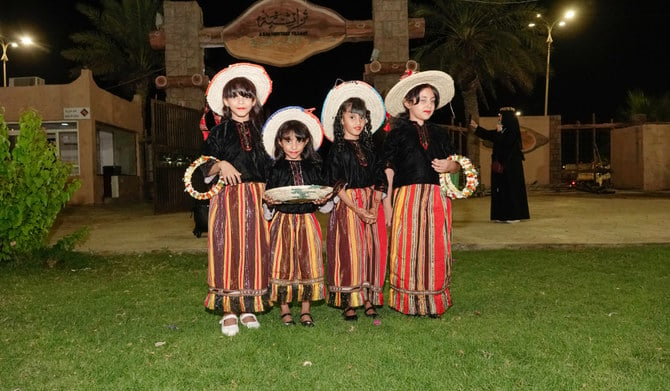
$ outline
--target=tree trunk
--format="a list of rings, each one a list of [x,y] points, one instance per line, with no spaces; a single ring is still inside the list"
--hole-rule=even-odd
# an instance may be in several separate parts
[[[477,96],[477,89],[468,85],[468,88],[462,90],[462,95],[464,103],[464,107],[466,122],[465,126],[469,128],[469,120],[472,119],[479,123],[479,116]],[[480,160],[480,139],[471,132],[467,133],[467,151],[468,157],[479,171],[481,167]]]

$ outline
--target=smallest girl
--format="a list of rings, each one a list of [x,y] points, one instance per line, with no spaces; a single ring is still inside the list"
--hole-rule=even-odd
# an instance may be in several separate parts
[[[327,198],[301,203],[281,203],[270,197],[266,192],[264,198],[267,205],[266,218],[271,219],[270,227],[271,261],[270,285],[271,289],[270,301],[280,304],[282,322],[288,326],[295,324],[289,306],[295,297],[301,303],[300,323],[304,326],[311,327],[315,325],[310,309],[310,301],[324,300],[325,294],[321,228],[314,214],[318,206],[327,203]],[[325,184],[321,174],[321,159],[315,150],[322,144],[323,132],[319,120],[309,111],[297,106],[290,106],[277,111],[266,121],[263,131],[263,140],[268,153],[276,159],[269,175],[266,190],[283,186],[321,185]],[[322,213],[328,213],[329,204],[322,208]]]

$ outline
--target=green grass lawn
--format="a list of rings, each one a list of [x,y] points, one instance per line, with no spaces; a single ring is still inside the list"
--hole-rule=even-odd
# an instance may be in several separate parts
[[[360,312],[358,322],[343,322],[339,311],[321,303],[312,307],[316,328],[286,327],[280,322],[278,308],[258,317],[263,327],[257,330],[244,329],[233,338],[222,336],[217,316],[204,311],[202,302],[206,293],[205,255],[181,255],[165,253],[105,257],[77,253],[64,262],[0,266],[0,390],[71,390],[75,389],[144,390],[264,389],[465,390],[662,390],[670,383],[670,246],[643,246],[635,247],[574,249],[470,251],[456,253],[452,281],[453,307],[440,319],[408,317],[386,308],[380,309],[381,325],[376,326]]]

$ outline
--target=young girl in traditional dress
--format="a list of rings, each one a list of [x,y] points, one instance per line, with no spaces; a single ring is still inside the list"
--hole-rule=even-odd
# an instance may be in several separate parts
[[[324,102],[322,113],[322,120],[326,137],[333,141],[325,165],[329,184],[339,190],[336,194],[339,200],[331,214],[328,226],[327,247],[328,304],[343,309],[344,320],[357,320],[356,307],[363,307],[365,316],[377,317],[375,307],[383,305],[383,289],[386,266],[386,233],[383,213],[379,213],[381,199],[386,191],[386,179],[383,168],[373,149],[372,135],[382,124],[385,118],[385,111],[382,98],[372,87],[361,81],[353,81],[339,84],[329,92]],[[381,225],[383,233],[378,232]]]
[[[279,303],[281,310],[280,318],[285,325],[295,325],[289,306],[295,297],[301,304],[300,323],[304,326],[311,327],[315,325],[310,309],[310,302],[324,299],[325,293],[321,229],[314,214],[318,205],[326,202],[325,196],[311,202],[283,204],[271,197],[270,193],[265,194],[265,200],[272,209],[267,217],[271,218],[270,232],[271,250],[271,265],[270,280],[271,288],[270,301]],[[320,146],[323,134],[320,122],[314,115],[300,107],[293,106],[279,110],[270,117],[264,126],[263,135],[266,148],[276,159],[268,179],[267,190],[279,187],[309,185],[324,185],[321,170],[321,159],[314,149]]]
[[[212,80],[207,90],[207,100],[211,109],[222,117],[221,123],[212,129],[203,147],[203,155],[215,157],[219,161],[202,166],[210,180],[217,175],[224,180],[226,185],[210,202],[208,241],[208,261],[207,278],[209,292],[205,300],[205,306],[208,310],[224,313],[220,322],[222,333],[228,336],[236,335],[239,331],[238,321],[248,328],[259,328],[260,324],[254,313],[265,311],[267,304],[268,272],[269,260],[269,234],[267,224],[263,217],[262,200],[267,174],[272,162],[262,143],[260,129],[263,119],[262,107],[271,91],[272,83],[264,68],[255,64],[239,63],[231,65],[218,73]]]
[[[440,191],[439,174],[459,172],[461,168],[459,164],[446,158],[456,152],[446,131],[428,122],[435,110],[442,107],[451,100],[454,94],[453,79],[445,73],[438,71],[425,71],[411,74],[402,79],[387,94],[385,102],[388,112],[395,117],[392,127],[384,143],[384,157],[391,196],[384,200],[386,210],[391,218],[390,279],[389,304],[391,308],[408,315],[419,315],[440,316],[451,305],[450,286],[452,258],[451,253],[451,201]]]

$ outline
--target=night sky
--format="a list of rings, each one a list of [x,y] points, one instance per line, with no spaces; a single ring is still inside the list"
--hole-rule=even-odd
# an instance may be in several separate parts
[[[665,50],[670,33],[665,25],[670,18],[670,12],[665,0],[583,0],[578,1],[538,1],[554,15],[560,14],[563,9],[577,4],[578,17],[565,29],[554,29],[551,63],[549,114],[562,114],[563,123],[590,122],[594,112],[597,123],[618,120],[628,91],[638,89],[653,97],[670,90],[670,65]],[[60,56],[60,51],[71,45],[68,36],[86,25],[86,20],[74,8],[75,0],[47,1],[23,0],[3,3],[0,12],[0,28],[4,36],[14,31],[30,33],[41,45],[40,49],[9,48],[6,77],[37,76],[44,78],[49,85],[71,82],[70,68],[74,66]],[[301,64],[289,68],[266,67],[274,82],[274,91],[267,103],[268,113],[287,105],[298,105],[320,109],[322,100],[337,78],[348,80],[362,78],[363,67],[369,60],[373,42],[344,43],[330,51],[313,56]],[[500,92],[498,101],[492,101],[489,109],[480,108],[481,115],[495,115],[499,106],[514,105],[528,115],[542,115],[544,105],[544,75],[538,79],[534,92],[530,96]],[[206,26],[222,26],[229,23],[254,1],[200,0]],[[359,0],[314,0],[313,4],[329,7],[348,19],[371,19],[371,3]],[[205,61],[208,75],[236,61],[222,48],[206,50]],[[458,96],[454,101],[457,121],[464,121]],[[93,0],[79,0],[85,2],[98,3]]]

